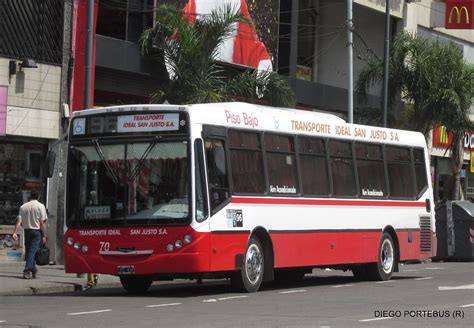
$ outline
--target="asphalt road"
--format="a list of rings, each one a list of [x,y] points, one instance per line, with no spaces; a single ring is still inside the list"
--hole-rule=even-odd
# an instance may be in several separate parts
[[[258,293],[248,294],[233,293],[227,281],[206,281],[202,284],[192,283],[175,284],[161,283],[153,286],[147,293],[139,295],[129,295],[123,290],[98,288],[87,291],[38,296],[4,296],[0,298],[0,328],[11,327],[225,327],[420,327],[474,327],[474,263],[431,263],[405,265],[389,282],[357,282],[349,272],[316,270],[299,283],[268,283]]]

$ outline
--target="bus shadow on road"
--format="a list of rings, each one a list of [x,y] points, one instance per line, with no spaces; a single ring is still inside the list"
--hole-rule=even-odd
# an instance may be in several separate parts
[[[351,276],[334,275],[330,276],[326,276],[306,275],[303,279],[294,281],[290,280],[281,280],[269,282],[262,286],[261,290],[271,290],[284,289],[298,287],[315,287],[333,285],[338,285],[351,284],[357,281]]]
[[[241,293],[235,290],[228,279],[222,279],[220,280],[205,280],[201,283],[185,280],[155,282],[147,292],[139,293],[128,293],[124,289],[119,287],[111,288],[101,288],[100,285],[94,288],[88,290],[64,293],[60,294],[62,296],[87,297],[127,297],[154,298],[158,297],[163,298],[186,298],[204,296]],[[260,289],[261,292],[283,290],[291,288],[301,288],[350,285],[368,283],[374,283],[374,281],[361,281],[356,279],[351,275],[336,274],[320,276],[313,274],[308,274],[303,279],[297,280],[282,280],[263,283]],[[395,281],[400,280],[412,280],[420,277],[416,276],[393,276],[391,280]],[[48,294],[51,296],[58,296],[59,294]]]

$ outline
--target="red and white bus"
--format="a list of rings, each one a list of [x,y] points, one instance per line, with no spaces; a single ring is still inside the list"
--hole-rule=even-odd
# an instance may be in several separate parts
[[[321,267],[351,270],[358,279],[388,280],[401,262],[426,259],[435,255],[436,242],[429,160],[424,135],[414,132],[351,124],[331,114],[238,103],[183,105],[144,105],[111,107],[76,112],[71,120],[68,146],[66,223],[64,241],[65,270],[70,273],[92,272],[119,276],[124,288],[129,291],[146,291],[154,280],[181,278],[230,278],[235,287],[248,292],[257,291],[263,281],[275,279],[300,279],[314,268]]]

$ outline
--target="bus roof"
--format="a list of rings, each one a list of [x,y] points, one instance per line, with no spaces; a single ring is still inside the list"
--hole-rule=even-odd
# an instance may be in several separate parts
[[[155,111],[185,111],[189,113],[192,124],[203,124],[230,127],[253,130],[261,130],[271,132],[288,133],[345,139],[369,142],[379,142],[391,144],[408,145],[420,147],[426,147],[426,142],[424,137],[421,133],[417,132],[354,124],[350,124],[336,115],[321,112],[264,106],[240,102],[230,102],[228,103],[218,103],[183,105],[153,105],[149,104],[139,105],[125,105],[92,109],[75,112],[73,117],[87,116],[93,114],[118,113],[122,112],[128,115],[132,112]]]

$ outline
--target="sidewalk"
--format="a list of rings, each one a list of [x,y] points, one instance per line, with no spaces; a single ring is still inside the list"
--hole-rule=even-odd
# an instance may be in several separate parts
[[[65,273],[63,265],[56,265],[38,266],[37,279],[23,279],[22,275],[24,266],[24,262],[12,262],[8,263],[4,262],[0,264],[0,296],[13,295],[33,295],[53,293],[78,291],[83,290],[87,280],[86,276],[78,278],[76,274],[69,274]],[[94,288],[102,288],[121,287],[119,278],[115,276],[105,275],[100,275],[98,285]]]

